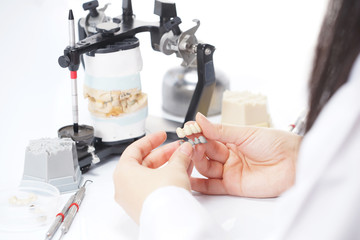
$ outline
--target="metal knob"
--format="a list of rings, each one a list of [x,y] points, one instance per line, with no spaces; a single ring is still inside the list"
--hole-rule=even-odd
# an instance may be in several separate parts
[[[58,59],[58,61],[59,65],[63,68],[65,68],[69,66],[71,61],[69,60],[71,59],[67,56],[60,56]]]
[[[176,7],[175,3],[167,2],[163,2],[159,0],[157,0],[155,1],[154,14],[155,14],[161,17],[159,18],[165,18],[169,19],[172,18],[177,17]]]
[[[96,8],[100,5],[99,4],[97,0],[93,1],[87,2],[83,4],[83,9],[85,10],[89,10],[90,12],[90,16],[93,17],[97,17],[99,14]]]

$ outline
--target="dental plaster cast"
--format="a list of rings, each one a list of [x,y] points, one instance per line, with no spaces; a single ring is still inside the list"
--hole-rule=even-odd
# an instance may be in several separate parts
[[[223,93],[222,108],[222,114],[221,123],[224,124],[247,125],[262,127],[271,127],[271,120],[267,110],[267,99],[265,95],[259,94],[255,94],[247,91],[241,92],[231,91],[227,90]]]
[[[84,97],[89,99],[89,103],[88,108],[90,112],[96,116],[101,117],[121,116],[121,114],[131,113],[136,111],[147,106],[147,94],[146,94],[135,88],[124,91],[109,91],[99,90],[84,86]]]

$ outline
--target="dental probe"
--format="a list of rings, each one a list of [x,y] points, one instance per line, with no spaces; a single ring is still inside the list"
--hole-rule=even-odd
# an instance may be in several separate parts
[[[305,132],[306,122],[307,115],[307,111],[304,110],[299,116],[295,122],[295,124],[291,124],[289,127],[289,131],[298,135],[303,136]]]
[[[86,188],[85,189],[86,184],[88,181],[92,182],[91,180],[87,180],[80,189],[76,192],[74,201],[73,202],[69,207],[69,209],[61,227],[61,235],[59,239],[60,240],[63,238],[63,237],[68,231],[79,209],[80,204],[81,204],[84,197]]]
[[[73,127],[74,133],[78,133],[79,128],[78,127],[78,106],[77,85],[77,71],[70,71],[71,85],[72,105],[73,125]],[[70,48],[74,48],[75,46],[75,29],[74,18],[72,10],[70,8],[69,13],[69,18],[68,16],[69,24],[69,44]]]
[[[68,210],[70,205],[73,203],[75,196],[75,194],[73,194],[69,199],[65,205],[64,206],[60,213],[57,214],[55,220],[49,229],[46,234],[46,239],[44,240],[51,240],[53,237],[55,233],[60,226],[63,221]]]

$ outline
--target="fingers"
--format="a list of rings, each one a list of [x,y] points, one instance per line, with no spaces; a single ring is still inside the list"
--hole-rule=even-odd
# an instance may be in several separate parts
[[[136,141],[126,148],[121,157],[121,159],[128,161],[135,161],[140,164],[142,164],[143,159],[154,149],[161,145],[166,139],[166,134],[163,130],[159,132],[153,133],[146,136]]]
[[[155,169],[161,166],[169,160],[172,155],[179,146],[179,141],[175,141],[177,142],[172,142],[163,146],[159,147],[151,152],[147,157],[143,160],[142,165],[146,167]]]
[[[190,178],[193,171],[194,163],[191,161],[188,167],[187,172],[189,178]]]
[[[191,178],[190,181],[191,185],[191,189],[198,192],[205,194],[214,195],[223,195],[228,194],[221,179],[211,179],[195,178]]]
[[[204,147],[205,149],[205,154],[209,159],[217,161],[221,163],[225,163],[228,158],[229,154],[228,148],[223,143],[215,141],[207,141],[209,142],[198,147]]]
[[[193,148],[191,144],[187,142],[184,142],[173,154],[169,160],[169,164],[175,167],[181,168],[183,170],[187,172],[189,168],[191,160],[191,158],[193,154]]]
[[[200,126],[202,130],[205,137],[209,139],[215,140],[226,143],[233,143],[239,145],[246,141],[250,138],[257,132],[259,128],[255,127],[244,127],[232,125],[218,124],[214,124],[209,121],[205,116],[198,112],[196,116],[196,121]]]
[[[214,178],[221,179],[223,176],[223,164],[217,161],[211,160],[209,159],[205,156],[204,156],[200,159],[196,159],[194,162],[194,164],[199,173],[208,178]]]

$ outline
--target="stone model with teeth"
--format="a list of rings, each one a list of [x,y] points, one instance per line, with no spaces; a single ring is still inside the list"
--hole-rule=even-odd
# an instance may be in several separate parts
[[[84,97],[89,99],[89,103],[88,108],[91,113],[96,116],[101,117],[109,117],[113,116],[115,117],[120,116],[123,114],[134,112],[138,110],[147,106],[147,94],[143,93],[138,89],[135,88],[123,91],[107,91],[94,89],[84,86]]]
[[[106,142],[112,143],[140,137],[145,135],[145,121],[148,114],[147,99],[147,95],[141,91],[141,87],[140,72],[142,68],[142,61],[140,52],[138,39],[134,38],[130,38],[118,43],[98,49],[94,52],[90,52],[84,55],[85,68],[84,97],[89,100],[88,108],[92,119],[95,137],[100,138],[103,143]]]

